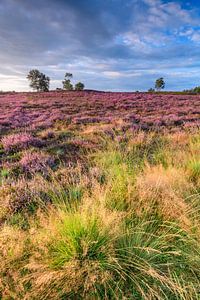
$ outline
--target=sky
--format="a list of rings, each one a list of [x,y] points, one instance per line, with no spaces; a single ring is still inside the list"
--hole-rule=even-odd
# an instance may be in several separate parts
[[[30,91],[26,76],[30,69],[38,69],[51,78],[50,88],[54,89],[62,86],[62,81],[66,72],[73,73],[73,83],[80,81],[84,82],[86,88],[91,89],[117,91],[142,91],[153,87],[156,79],[163,76],[166,83],[166,90],[181,90],[191,88],[200,84],[200,0],[183,1],[147,0],[0,0],[0,90]]]

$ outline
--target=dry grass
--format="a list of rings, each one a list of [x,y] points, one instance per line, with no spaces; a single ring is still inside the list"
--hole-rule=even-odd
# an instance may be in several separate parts
[[[94,153],[89,152],[87,159],[84,163],[68,164],[61,163],[57,171],[50,170],[47,177],[37,173],[29,178],[21,178],[12,182],[6,180],[2,182],[0,193],[0,204],[2,221],[0,233],[0,298],[5,299],[109,299],[130,299],[149,300],[175,299],[188,300],[199,299],[200,272],[199,221],[199,199],[200,177],[198,158],[199,137],[197,132],[193,137],[188,133],[167,134],[163,137],[155,133],[140,132],[119,137],[113,130],[111,138],[97,137],[100,142],[99,150]],[[48,136],[48,131],[43,131],[41,135],[44,139]],[[90,135],[94,133],[90,130],[83,134]]]
[[[152,167],[148,166],[142,175],[137,177],[136,185],[136,189],[138,196],[138,210],[147,210],[154,206],[160,215],[166,220],[177,220],[183,225],[189,226],[190,221],[187,215],[191,208],[189,204],[187,204],[184,198],[184,192],[191,190],[192,192],[192,187],[190,183],[186,181],[186,176],[182,170],[179,170],[172,167],[172,168],[165,169],[161,166]]]

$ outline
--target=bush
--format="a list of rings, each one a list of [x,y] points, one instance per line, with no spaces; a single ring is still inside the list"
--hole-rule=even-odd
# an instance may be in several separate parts
[[[48,172],[48,169],[54,166],[55,160],[49,155],[44,153],[34,152],[25,152],[19,163],[22,168],[23,171],[26,175],[27,173],[32,174],[38,172],[45,174],[49,173]]]
[[[14,134],[3,137],[1,141],[3,146],[6,151],[19,150],[25,149],[29,147],[30,146],[40,146],[42,145],[42,141],[32,136],[31,134],[27,133],[21,133],[17,134]]]
[[[75,86],[75,90],[80,91],[84,90],[84,84],[80,82],[78,82]]]
[[[19,213],[23,211],[28,209],[36,200],[36,193],[33,189],[31,190],[28,185],[24,180],[22,180],[12,185],[10,184],[5,184],[1,187],[0,192],[0,220],[5,220],[9,218],[10,216],[19,212]]]

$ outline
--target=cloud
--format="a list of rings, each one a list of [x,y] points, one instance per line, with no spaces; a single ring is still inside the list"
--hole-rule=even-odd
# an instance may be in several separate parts
[[[37,68],[46,73],[52,78],[51,87],[56,88],[62,80],[66,71],[72,72],[76,81],[83,80],[88,88],[106,89],[113,90],[119,89],[123,90],[146,89],[151,85],[157,75],[167,76],[176,70],[181,74],[188,74],[188,86],[197,79],[197,73],[192,71],[197,67],[200,48],[199,7],[182,5],[182,1],[146,0],[108,0],[104,1],[94,0],[36,0],[32,1],[22,0],[0,0],[0,89],[28,90],[28,84],[25,78],[28,71],[32,68]],[[180,74],[178,86],[186,85],[186,78],[182,84]]]

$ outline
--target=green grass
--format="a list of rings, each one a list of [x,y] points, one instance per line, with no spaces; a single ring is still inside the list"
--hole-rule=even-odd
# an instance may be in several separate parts
[[[196,160],[194,159],[190,161],[189,160],[188,167],[190,173],[190,177],[192,181],[196,182],[198,179],[199,177],[200,179],[200,160]]]
[[[1,172],[0,210],[4,212],[0,233],[0,294],[2,299],[50,299],[123,300],[127,299],[146,300],[187,300],[200,299],[200,247],[199,238],[200,217],[199,213],[200,165],[198,158],[199,132],[192,137],[190,133],[161,135],[156,133],[139,133],[118,139],[117,135],[111,139],[100,136],[98,150],[90,152],[79,161],[69,164],[62,163],[46,177],[35,175],[30,178],[20,178],[10,185],[11,175],[5,167]],[[7,211],[7,203],[11,203],[15,209],[11,212]]]

